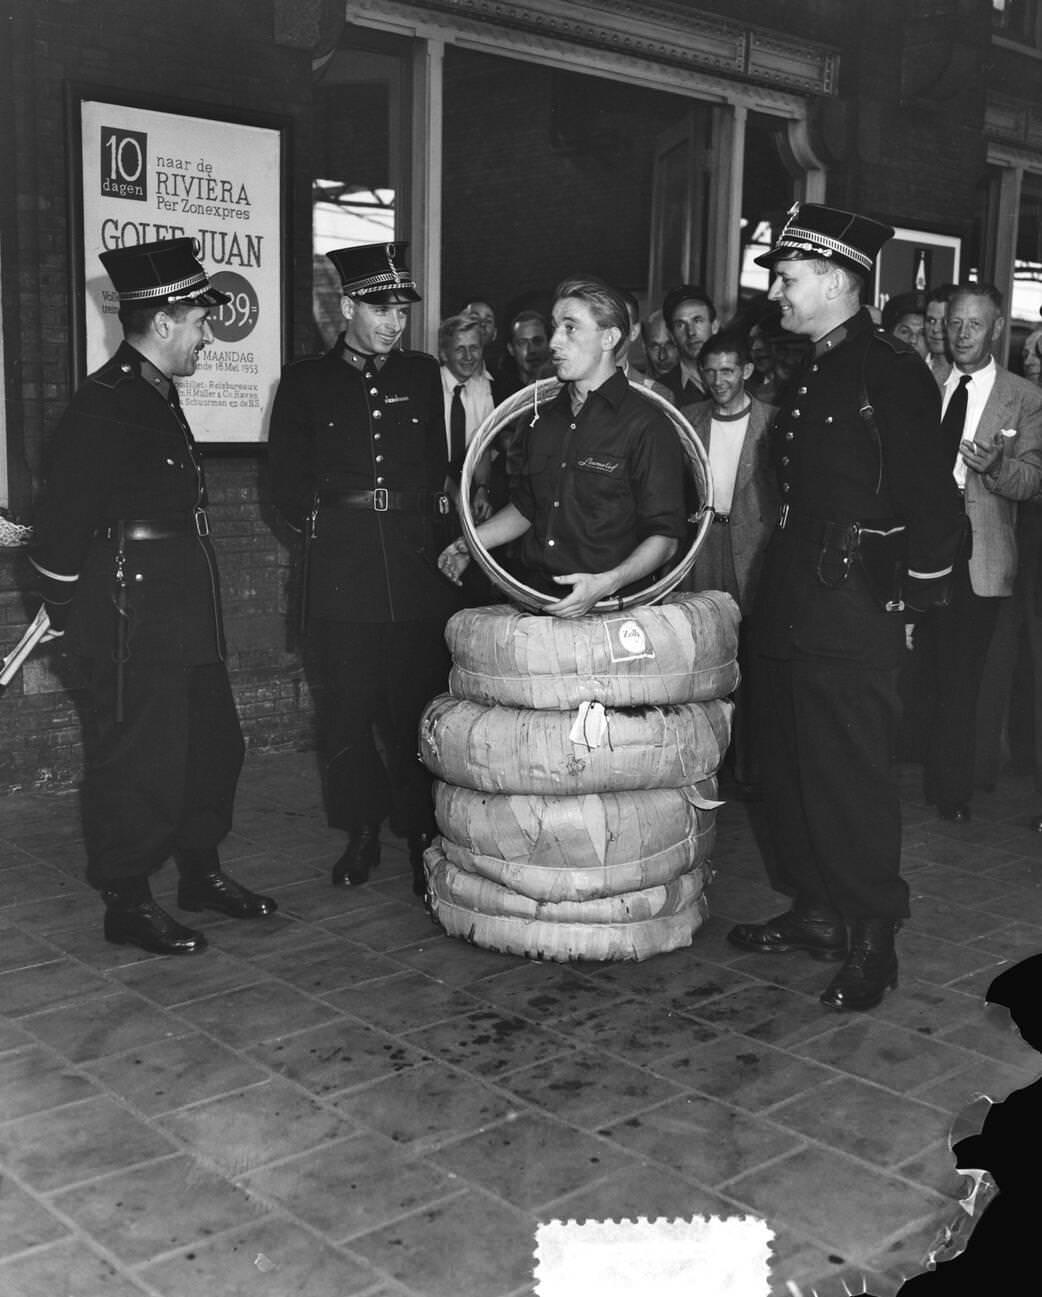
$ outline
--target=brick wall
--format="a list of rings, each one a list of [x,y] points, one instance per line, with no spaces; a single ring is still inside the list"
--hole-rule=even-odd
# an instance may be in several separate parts
[[[12,502],[19,516],[28,516],[45,440],[70,394],[69,208],[65,95],[70,84],[220,108],[282,116],[290,123],[293,176],[294,300],[289,304],[296,352],[314,347],[310,307],[311,51],[276,42],[273,0],[183,0],[179,5],[143,0],[9,0],[0,34],[1,128],[8,129],[5,157],[11,159],[3,196],[5,321],[18,324],[6,335],[9,439],[13,444]],[[212,452],[206,458],[215,541],[221,568],[232,681],[247,740],[253,747],[306,746],[312,741],[312,707],[300,655],[292,641],[287,613],[294,596],[292,552],[263,503],[263,453],[220,457]],[[81,754],[75,668],[52,644],[33,657],[0,703],[0,790],[40,784],[68,784],[80,776]],[[22,590],[29,584],[28,565],[18,551],[0,551],[0,644],[6,652],[26,623],[28,612]]]

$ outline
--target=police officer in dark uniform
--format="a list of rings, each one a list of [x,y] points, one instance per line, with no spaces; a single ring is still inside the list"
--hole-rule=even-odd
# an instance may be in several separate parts
[[[417,728],[424,705],[446,687],[449,662],[443,636],[446,619],[460,605],[455,589],[436,572],[437,553],[451,533],[450,505],[444,493],[448,461],[440,369],[432,355],[398,349],[412,303],[420,299],[403,258],[407,244],[391,243],[340,249],[328,253],[341,278],[345,330],[329,353],[299,361],[285,369],[274,403],[270,429],[270,465],[274,505],[292,526],[307,533],[305,627],[315,638],[320,663],[327,813],[329,824],[348,832],[347,848],[331,870],[334,885],[363,884],[380,859],[380,824],[389,817],[391,828],[408,839],[415,891],[423,891],[422,853],[435,831],[430,778],[417,757]]]
[[[178,923],[152,900],[148,878],[173,853],[180,872],[178,905],[189,912],[209,909],[237,918],[261,917],[277,909],[274,900],[252,893],[221,872],[217,846],[231,826],[234,795],[243,757],[243,742],[227,674],[216,562],[209,535],[203,468],[173,380],[194,373],[199,353],[213,338],[208,321],[210,308],[230,300],[212,287],[188,237],[111,250],[100,256],[119,296],[125,340],[113,358],[80,387],[57,428],[48,453],[45,490],[37,511],[32,558],[54,631],[83,659],[89,698],[84,731],[86,767],[83,789],[88,881],[105,896],[105,939],[162,954],[195,953],[207,945],[202,934]]]
[[[837,1010],[869,1010],[898,981],[894,933],[908,913],[908,890],[900,875],[900,804],[890,767],[898,714],[897,675],[904,645],[904,605],[923,610],[949,598],[952,567],[962,538],[962,509],[940,437],[938,388],[914,350],[877,329],[859,300],[879,248],[894,233],[890,227],[858,215],[816,205],[794,207],[775,247],[758,260],[774,272],[769,297],[780,304],[782,327],[812,340],[811,355],[793,382],[772,433],[772,448],[783,500],[779,522],[769,544],[755,612],[756,644],[762,675],[760,728],[764,797],[773,854],[768,869],[775,888],[793,898],[792,909],[762,924],[738,924],[728,938],[742,949],[764,952],[800,951],[844,964],[820,998]]]

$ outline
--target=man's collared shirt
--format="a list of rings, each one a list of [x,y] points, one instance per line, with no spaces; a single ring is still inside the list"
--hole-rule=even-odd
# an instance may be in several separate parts
[[[483,373],[477,373],[463,384],[461,394],[466,420],[466,442],[468,446],[477,430],[494,408],[490,383]],[[451,458],[451,410],[453,395],[459,382],[446,365],[440,365],[440,371],[444,401],[444,412],[447,440],[447,452]]]
[[[961,440],[973,440],[985,406],[994,386],[997,374],[997,367],[994,358],[990,357],[986,366],[970,375],[970,381],[966,388],[967,396],[967,410]],[[942,405],[942,417],[964,373],[953,366],[943,388]],[[953,470],[956,483],[961,489],[965,488],[968,467],[960,454],[957,454]]]
[[[511,494],[511,501],[533,525],[521,540],[525,579],[562,597],[568,590],[549,581],[553,574],[598,573],[612,569],[629,556],[642,540],[653,535],[685,539],[684,460],[679,440],[668,418],[631,387],[620,369],[598,388],[590,392],[578,413],[572,413],[571,388],[566,386],[523,430],[523,470]]]

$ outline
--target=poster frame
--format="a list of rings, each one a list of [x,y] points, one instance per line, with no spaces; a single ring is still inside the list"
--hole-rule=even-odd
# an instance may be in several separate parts
[[[953,255],[953,272],[950,278],[939,279],[936,284],[927,284],[926,293],[942,282],[959,282],[962,268],[962,241],[961,237],[910,227],[895,227],[893,238],[884,244],[876,260],[874,275],[872,300],[879,308],[884,304],[881,300],[888,267],[899,249],[904,249],[909,245],[943,249]]]
[[[291,161],[291,119],[286,116],[253,112],[163,95],[140,94],[95,84],[69,80],[66,84],[66,152],[68,167],[69,219],[68,223],[70,291],[69,296],[69,328],[72,387],[82,382],[87,373],[88,336],[87,321],[87,271],[84,253],[85,185],[82,121],[83,103],[110,105],[117,109],[138,109],[204,122],[216,133],[227,126],[228,148],[234,148],[235,128],[248,127],[270,134],[270,146],[277,156],[272,193],[264,196],[278,215],[277,307],[279,350],[273,384],[277,382],[291,349],[290,324],[291,287],[289,250],[292,245],[290,189]],[[266,421],[261,419],[256,438],[223,441],[213,437],[200,438],[201,443],[223,453],[255,455],[266,451],[267,442],[263,434]]]

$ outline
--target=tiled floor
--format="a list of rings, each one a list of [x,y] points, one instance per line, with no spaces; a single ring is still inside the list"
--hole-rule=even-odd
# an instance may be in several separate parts
[[[730,921],[771,913],[777,904],[764,882],[745,806],[729,804],[720,815],[710,919],[691,948],[635,965],[530,964],[442,937],[411,893],[401,846],[388,841],[376,879],[364,889],[332,890],[327,871],[341,844],[322,824],[312,758],[294,754],[250,757],[226,860],[240,880],[278,895],[279,914],[254,924],[204,919],[212,948],[199,958],[161,959],[101,941],[99,901],[82,881],[75,794],[13,794],[0,806],[0,1297],[504,1297],[530,1293],[534,1230],[539,1220],[758,1213],[775,1231],[774,1292],[868,1290],[887,1297],[919,1261],[960,1188],[944,1143],[950,1116],[981,1090],[999,1097],[1037,1075],[1039,1058],[983,1014],[981,994],[1002,963],[1042,949],[1042,840],[1024,827],[1039,806],[1027,780],[1006,779],[996,795],[978,797],[972,825],[942,825],[915,799],[916,771],[906,768],[906,871],[914,893],[914,918],[901,934],[902,984],[875,1013],[850,1018],[825,1014],[815,998],[831,969],[803,958],[744,956],[723,941]],[[161,896],[171,900],[172,868],[160,874]]]

